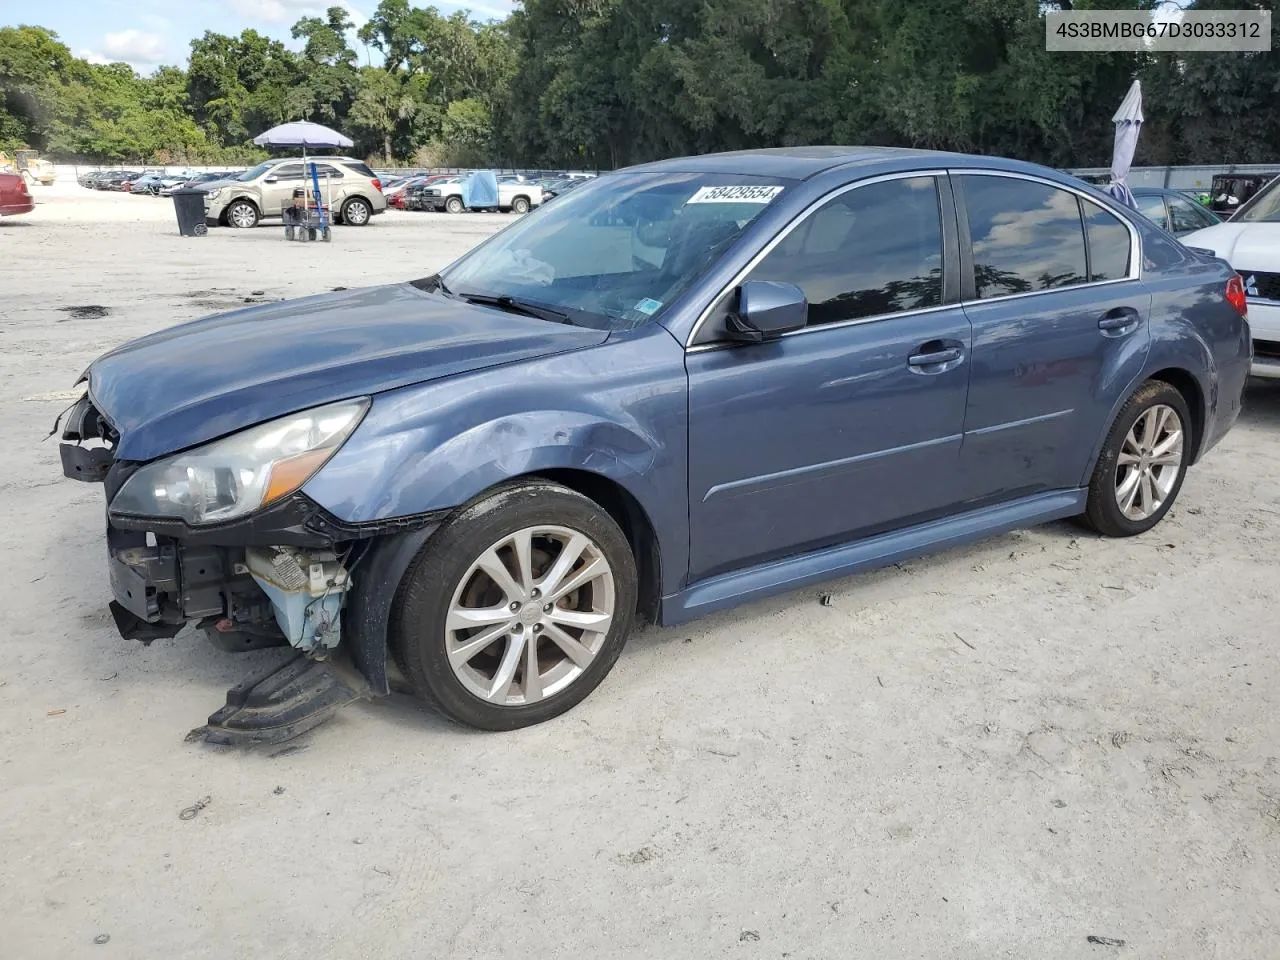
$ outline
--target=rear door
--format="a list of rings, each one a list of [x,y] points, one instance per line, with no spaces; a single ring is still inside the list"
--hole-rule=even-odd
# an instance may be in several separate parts
[[[1078,488],[1121,390],[1135,373],[1149,347],[1150,295],[1139,278],[1137,234],[1123,221],[1080,193],[1024,175],[953,173],[960,227],[965,311],[973,325],[972,365],[961,462],[969,502],[975,506],[1051,490]]]

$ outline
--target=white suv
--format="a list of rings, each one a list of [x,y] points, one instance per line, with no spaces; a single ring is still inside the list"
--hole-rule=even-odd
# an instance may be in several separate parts
[[[1197,231],[1179,238],[1185,245],[1206,249],[1228,261],[1243,279],[1248,305],[1248,319],[1253,340],[1254,358],[1250,373],[1256,377],[1280,378],[1280,177],[1273,180],[1236,211],[1227,222]]]

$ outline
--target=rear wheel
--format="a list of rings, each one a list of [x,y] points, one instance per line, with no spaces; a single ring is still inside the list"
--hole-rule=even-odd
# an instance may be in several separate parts
[[[247,200],[235,200],[226,210],[226,220],[229,226],[244,229],[254,228],[259,220],[259,213],[255,205]]]
[[[372,212],[368,202],[362,198],[351,198],[342,206],[342,222],[347,225],[362,226],[367,224],[372,216]]]
[[[1090,482],[1085,519],[1095,530],[1107,536],[1122,537],[1144,533],[1159,523],[1171,508],[1181,488],[1192,448],[1190,426],[1191,420],[1186,401],[1178,390],[1165,382],[1152,380],[1143,385],[1124,405],[1109,433]]]
[[[417,695],[450,719],[486,730],[508,730],[543,722],[569,710],[587,696],[608,674],[631,632],[637,599],[636,568],[626,537],[609,515],[594,502],[556,483],[529,481],[502,486],[464,509],[431,538],[405,576],[392,614],[392,646]]]

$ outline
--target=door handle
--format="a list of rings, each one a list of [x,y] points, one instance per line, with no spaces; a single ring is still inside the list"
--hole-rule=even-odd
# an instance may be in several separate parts
[[[908,358],[908,364],[912,367],[930,367],[950,363],[961,358],[962,352],[958,346],[940,349],[932,350],[915,354]]]
[[[1139,324],[1140,318],[1138,311],[1130,307],[1120,307],[1107,312],[1098,322],[1098,328],[1105,333],[1114,333],[1121,334],[1129,332]]]

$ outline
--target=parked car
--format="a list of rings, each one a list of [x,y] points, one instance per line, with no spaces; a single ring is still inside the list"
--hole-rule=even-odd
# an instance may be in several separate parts
[[[1182,237],[1185,244],[1210,251],[1226,260],[1241,276],[1247,299],[1254,354],[1251,371],[1253,375],[1274,379],[1280,378],[1280,178],[1276,178],[1238,209],[1228,221]]]
[[[421,209],[446,212],[454,214],[464,212],[467,208],[464,198],[464,177],[458,176],[448,178],[428,186],[419,193],[418,200]],[[498,180],[498,210],[523,214],[542,203],[541,188],[532,181]]]
[[[1253,196],[1266,185],[1280,175],[1280,170],[1266,173],[1253,173],[1247,174],[1237,173],[1216,175],[1212,178],[1210,190],[1210,209],[1224,218],[1229,218]]]
[[[547,202],[572,190],[589,181],[584,178],[573,179],[563,178],[552,178],[538,181],[543,193],[543,203]]]
[[[299,159],[270,160],[253,167],[234,179],[213,181],[206,188],[205,208],[207,221],[214,225],[222,224],[242,228],[253,228],[264,218],[281,216],[284,207],[292,205],[294,188],[312,186],[310,165],[315,164],[325,202],[329,204],[334,214],[334,222],[357,226],[367,225],[372,216],[384,213],[386,205],[380,182],[364,162],[349,157],[323,157],[307,161],[306,168]]]
[[[805,147],[664,160],[603,176],[509,226],[433,277],[252,307],[159,331],[106,353],[86,370],[87,393],[68,414],[61,454],[66,476],[104,482],[113,616],[125,638],[154,639],[198,622],[223,646],[289,641],[304,659],[235,692],[204,733],[221,742],[288,737],[351,698],[389,691],[387,660],[393,653],[413,691],[451,719],[485,729],[510,729],[550,719],[584,699],[608,673],[640,617],[667,624],[1015,528],[1076,516],[1106,536],[1140,535],[1158,524],[1176,500],[1187,470],[1220,440],[1238,417],[1250,354],[1243,283],[1225,261],[1193,251],[1073,178],[1034,165],[985,157],[873,148]],[[363,680],[333,663],[344,647]],[[319,691],[305,711],[299,690]]]
[[[1140,211],[1150,219],[1170,233],[1180,237],[1192,232],[1221,222],[1221,218],[1182,192],[1168,189],[1140,187],[1132,189]]]
[[[27,183],[27,179],[22,174],[14,172],[0,172],[0,217],[5,217],[28,213],[34,209],[34,202]]]

